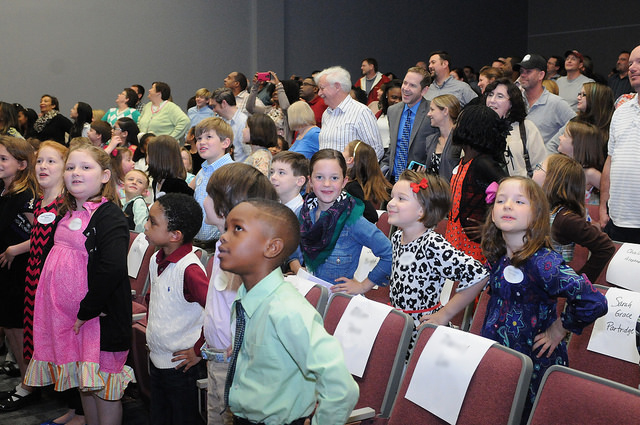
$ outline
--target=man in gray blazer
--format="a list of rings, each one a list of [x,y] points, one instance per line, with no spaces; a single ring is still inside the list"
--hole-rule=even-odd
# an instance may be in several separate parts
[[[388,108],[387,113],[390,133],[390,143],[388,152],[381,161],[381,169],[389,181],[395,182],[403,171],[414,161],[424,165],[426,158],[426,148],[425,143],[428,135],[437,131],[431,124],[428,114],[430,102],[423,97],[427,92],[432,79],[427,71],[419,67],[412,67],[407,72],[402,85],[402,101]]]

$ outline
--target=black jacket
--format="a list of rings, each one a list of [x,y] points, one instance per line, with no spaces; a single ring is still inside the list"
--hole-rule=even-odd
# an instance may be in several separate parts
[[[88,293],[81,302],[77,317],[82,320],[88,320],[103,314],[100,318],[100,348],[104,351],[114,352],[128,350],[131,343],[132,313],[131,289],[127,269],[127,257],[129,237],[129,233],[127,221],[121,209],[111,202],[107,202],[99,207],[94,213],[84,232],[86,239],[85,246],[88,253]]]

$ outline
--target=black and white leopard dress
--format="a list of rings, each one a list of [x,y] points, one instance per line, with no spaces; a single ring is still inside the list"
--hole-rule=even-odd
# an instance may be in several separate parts
[[[393,253],[392,268],[390,282],[390,297],[392,306],[405,312],[413,318],[415,326],[409,349],[410,354],[414,345],[421,315],[434,313],[440,309],[440,296],[446,279],[459,282],[458,291],[467,288],[486,278],[490,274],[480,262],[456,249],[441,235],[432,229],[429,229],[414,241],[406,244],[402,243],[402,229],[395,232],[392,237]]]

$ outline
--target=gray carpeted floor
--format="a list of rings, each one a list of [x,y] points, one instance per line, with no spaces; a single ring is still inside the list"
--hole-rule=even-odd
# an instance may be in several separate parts
[[[65,413],[67,409],[63,400],[54,392],[52,388],[43,388],[40,392],[40,397],[27,406],[20,410],[11,412],[0,412],[0,425],[38,425],[56,418]],[[147,407],[137,396],[135,383],[128,388],[123,399],[123,425],[148,425],[148,411]],[[0,391],[8,391],[14,388],[20,382],[20,378],[12,378],[0,373]],[[0,359],[0,363],[4,361],[3,356]]]

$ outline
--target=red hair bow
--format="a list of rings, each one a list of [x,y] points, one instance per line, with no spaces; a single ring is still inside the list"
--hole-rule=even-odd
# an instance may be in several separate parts
[[[410,183],[410,186],[412,190],[414,193],[418,193],[420,189],[425,189],[428,187],[428,183],[426,178],[423,178],[419,184],[417,183]]]

